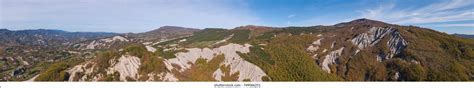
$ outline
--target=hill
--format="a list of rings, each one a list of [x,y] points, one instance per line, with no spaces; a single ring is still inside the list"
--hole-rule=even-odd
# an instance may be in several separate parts
[[[474,80],[474,40],[463,38],[429,29],[413,26],[406,26],[393,24],[367,19],[357,19],[349,22],[345,22],[329,26],[291,27],[269,27],[249,25],[232,29],[208,28],[200,30],[196,29],[179,27],[162,27],[153,31],[134,34],[124,34],[98,39],[88,40],[74,44],[80,47],[71,47],[66,50],[77,52],[64,59],[55,61],[46,69],[38,70],[42,73],[34,79],[38,81],[470,81]]]

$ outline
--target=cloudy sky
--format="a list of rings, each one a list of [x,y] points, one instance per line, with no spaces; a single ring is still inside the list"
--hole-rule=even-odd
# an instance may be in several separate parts
[[[300,26],[331,25],[337,23],[344,22],[360,18],[366,18],[404,25],[414,25],[424,27],[432,28],[442,32],[453,33],[474,34],[474,0],[0,0],[0,28],[5,28],[13,30],[45,28],[43,29],[57,29],[71,31],[116,32],[122,33],[131,32],[142,32],[152,30],[165,25],[199,28],[232,28],[244,25],[258,25],[284,27],[285,26]]]

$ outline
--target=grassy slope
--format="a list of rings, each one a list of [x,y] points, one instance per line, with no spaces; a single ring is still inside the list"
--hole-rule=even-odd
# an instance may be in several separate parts
[[[272,38],[273,34],[289,33],[294,34],[299,34],[308,31],[308,29],[304,30],[279,30],[271,32],[266,33],[256,38],[258,40],[251,40],[259,42],[263,41],[267,41],[269,45],[263,46],[254,45],[250,48],[252,52],[245,54],[240,53],[241,56],[248,61],[255,64],[261,68],[266,72],[269,77],[264,77],[263,80],[280,81],[320,81],[343,80],[338,77],[334,75],[326,73],[326,72],[321,70],[312,58],[309,57],[304,48],[314,40],[315,35],[305,35],[289,36],[281,35],[277,37]],[[320,30],[311,30],[309,31],[316,32]]]
[[[423,76],[421,80],[443,81],[466,80],[474,80],[473,76],[474,74],[474,41],[472,40],[455,37],[450,35],[438,32],[431,30],[422,29],[418,28],[408,28],[404,36],[410,44],[407,48],[404,53],[404,58],[409,59],[415,59],[419,61],[423,67],[421,68],[428,72],[425,73],[418,76]]]

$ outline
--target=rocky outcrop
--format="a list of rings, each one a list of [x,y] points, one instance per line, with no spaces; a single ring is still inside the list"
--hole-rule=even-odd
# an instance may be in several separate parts
[[[390,50],[389,57],[391,58],[396,55],[402,52],[402,51],[407,45],[408,44],[406,40],[402,37],[398,31],[394,31],[396,32],[391,33],[391,37],[389,41],[388,40],[387,45]]]
[[[316,59],[318,54],[315,54],[317,50],[321,49],[320,48],[322,39],[323,39],[325,38],[321,38],[317,40],[312,42],[312,44],[307,48],[305,49],[309,52],[311,53],[309,54],[314,54],[312,55],[313,59]],[[319,35],[322,35],[320,34],[317,36],[320,37]]]
[[[368,32],[360,34],[351,40],[354,45],[358,46],[359,49],[364,49],[365,47],[372,46],[375,44],[377,44],[385,35],[390,33],[396,30],[392,28],[373,27],[371,28],[370,28]]]
[[[335,64],[337,58],[338,60],[340,55],[341,57],[342,52],[344,49],[344,47],[342,47],[339,49],[331,52],[325,56],[323,61],[321,65],[322,69],[328,72],[329,74],[331,71],[329,67],[329,65],[334,64]]]
[[[322,39],[325,39],[323,38],[321,38],[316,41],[312,42],[313,45],[321,45],[321,43]],[[318,36],[319,36],[319,35],[318,34]]]
[[[223,54],[225,58],[223,62],[220,65],[230,66],[230,73],[233,74],[239,72],[239,76],[238,81],[242,81],[245,79],[249,79],[252,81],[262,81],[261,78],[267,74],[261,69],[257,66],[251,63],[246,61],[242,58],[239,56],[237,52],[246,53],[250,52],[248,48],[252,45],[247,44],[243,45],[235,44],[230,44],[211,49],[207,48],[192,48],[188,49],[187,48],[188,52],[181,52],[176,54],[176,58],[168,59],[164,61],[168,70],[176,69],[181,72],[191,67],[191,65],[195,63],[197,59],[201,58],[205,59],[209,61],[216,56],[219,55]],[[214,72],[214,76],[217,81],[221,80],[222,71],[219,72],[218,70]],[[174,66],[179,66],[177,67]]]
[[[120,76],[119,79],[122,81],[127,81],[127,78],[135,79],[135,81],[138,77],[138,69],[141,65],[140,58],[134,56],[126,55],[122,55],[120,58],[116,59],[111,59],[107,62],[109,62],[110,66],[105,69],[107,73],[106,72],[107,75],[112,74],[118,72]],[[105,76],[102,74],[92,74],[98,71],[94,69],[96,65],[97,64],[92,61],[85,62],[87,63],[77,65],[67,71],[70,74],[69,81],[97,81],[102,78]],[[83,74],[81,75],[76,75],[78,74]],[[78,79],[73,79],[75,78],[80,78]]]
[[[147,50],[151,52],[155,52],[156,50],[157,49],[151,46],[145,46]]]
[[[68,82],[69,81],[98,81],[98,77],[97,76],[92,74],[94,71],[93,66],[94,68],[94,62],[90,61],[86,62],[87,63],[77,65],[72,68],[66,71],[70,74]],[[89,77],[86,75],[91,75],[91,78],[87,78]],[[79,74],[84,74],[82,75],[77,75]],[[79,79],[74,79],[74,78],[78,78]],[[92,67],[88,67],[88,66],[92,66]]]
[[[371,27],[368,32],[360,34],[355,37],[350,41],[360,49],[363,50],[364,48],[373,46],[381,41],[384,37],[389,36],[389,40],[387,43],[387,48],[390,49],[388,53],[382,53],[376,56],[377,60],[381,62],[382,61],[393,57],[398,54],[407,46],[407,42],[403,38],[398,30],[395,29],[390,27],[389,28],[375,27]]]
[[[112,71],[118,71],[116,72],[120,73],[120,80],[125,81],[127,80],[127,77],[134,79],[137,79],[138,77],[138,69],[141,63],[140,62],[140,58],[133,56],[128,55],[124,55],[119,58],[117,63],[113,67]]]

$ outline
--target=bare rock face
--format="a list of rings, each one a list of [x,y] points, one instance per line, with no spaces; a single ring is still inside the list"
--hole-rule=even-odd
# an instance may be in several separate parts
[[[342,47],[339,49],[331,52],[327,55],[326,55],[321,65],[322,69],[328,72],[329,74],[331,71],[329,67],[329,65],[334,64],[335,64],[337,58],[338,60],[340,55],[341,57],[342,52],[344,49],[344,47]]]
[[[71,74],[68,81],[98,81],[98,76],[91,73],[95,72],[94,71],[93,66],[94,68],[94,62],[90,61],[86,62],[87,63],[77,65],[67,71],[70,75]],[[88,79],[88,75],[91,75],[89,76],[93,78],[89,78]],[[84,74],[82,75],[76,75],[78,74]],[[73,78],[78,78],[80,79],[75,79]],[[92,67],[87,67],[90,66]]]
[[[376,56],[377,60],[381,62],[382,61],[393,57],[397,54],[398,54],[407,46],[407,42],[401,35],[399,31],[395,29],[390,27],[388,28],[376,27],[372,27],[368,32],[360,34],[351,40],[351,41],[354,45],[358,46],[359,49],[364,49],[364,48],[373,46],[381,41],[384,37],[389,36],[389,41],[387,42],[387,46],[389,50],[390,48],[390,52],[386,53],[389,55],[381,54],[380,54]]]
[[[124,55],[119,58],[117,63],[113,67],[112,71],[118,71],[116,72],[120,73],[120,80],[126,81],[128,79],[126,79],[127,77],[135,79],[139,78],[138,77],[138,69],[141,63],[140,62],[140,58],[134,56]]]
[[[406,40],[402,37],[398,31],[394,31],[396,32],[391,33],[391,37],[389,41],[387,42],[387,46],[388,46],[390,50],[390,54],[389,57],[391,58],[395,55],[399,54],[407,45],[408,44]]]
[[[321,40],[325,38],[321,38],[316,41],[312,42],[313,45],[321,45]],[[318,36],[319,36],[319,35],[318,34]]]
[[[309,46],[307,49],[307,51],[314,52],[318,50],[319,48],[319,46]]]
[[[390,28],[373,27],[366,33],[364,33],[360,34],[351,40],[354,45],[358,46],[359,49],[364,49],[365,47],[372,46],[378,43],[385,35],[394,31],[394,29]]]
[[[156,50],[156,48],[149,46],[145,46],[147,50],[151,52],[155,52]]]
[[[192,48],[188,49],[187,48],[188,52],[181,52],[176,54],[176,58],[169,59],[164,61],[168,70],[171,70],[176,68],[180,68],[181,69],[177,69],[182,72],[191,67],[191,65],[195,63],[197,59],[201,58],[205,59],[209,61],[216,56],[219,55],[223,54],[225,58],[223,62],[220,65],[230,66],[230,73],[233,74],[239,72],[239,76],[238,81],[242,81],[245,79],[250,79],[250,81],[262,81],[261,78],[267,74],[261,69],[257,66],[251,63],[246,61],[242,58],[239,56],[237,52],[246,53],[250,52],[248,48],[252,45],[247,44],[243,45],[235,44],[227,44],[229,45],[219,46],[221,47],[211,49],[207,48]],[[221,81],[221,78],[223,74],[221,70],[217,69],[213,74],[216,80]],[[171,64],[173,64],[179,67],[175,67]]]
[[[122,81],[127,81],[127,78],[135,79],[135,81],[138,77],[138,69],[141,65],[140,58],[133,56],[127,55],[123,55],[119,58],[117,59],[113,59],[109,60],[110,66],[106,68],[107,75],[112,74],[116,72],[118,72],[120,76],[119,79]],[[92,74],[98,70],[94,70],[94,69],[96,65],[93,61],[88,61],[87,63],[81,64],[75,66],[69,70],[67,72],[71,74],[70,78],[69,76],[69,81],[97,81],[100,79],[104,77],[104,75],[100,74]],[[83,75],[75,75],[79,73]],[[80,79],[75,79],[73,78],[78,78]]]
[[[317,59],[318,54],[316,54],[317,52],[316,51],[320,49],[322,39],[323,39],[325,38],[321,38],[317,40],[312,42],[312,44],[308,47],[306,48],[306,52],[307,50],[311,55],[312,53],[312,58],[315,59]],[[317,36],[320,37],[319,35],[323,36],[320,34]]]
[[[372,27],[366,32],[359,34],[353,38],[347,41],[349,45],[351,43],[357,47],[355,50],[349,50],[349,52],[354,52],[351,55],[355,56],[358,53],[369,47],[375,47],[375,45],[381,45],[379,44],[383,39],[387,39],[389,40],[385,43],[388,45],[382,47],[387,47],[388,50],[384,52],[377,53],[374,58],[375,58],[380,62],[392,58],[396,55],[402,52],[403,50],[407,45],[407,43],[398,30],[394,28],[390,27]],[[311,45],[306,48],[306,51],[308,51],[313,59],[320,61],[319,64],[321,66],[322,70],[326,71],[331,74],[331,70],[330,66],[333,65],[338,65],[337,61],[342,58],[339,57],[344,56],[349,54],[343,54],[344,48],[346,47],[336,47],[336,44],[343,44],[345,43],[341,42],[332,41],[329,45],[330,49],[329,50],[324,48],[325,47],[321,47],[320,48],[321,44],[327,44],[329,43],[323,43],[320,41],[325,38],[320,38],[317,40],[312,42]],[[332,49],[334,48],[335,50]],[[327,53],[325,52],[328,51]]]

